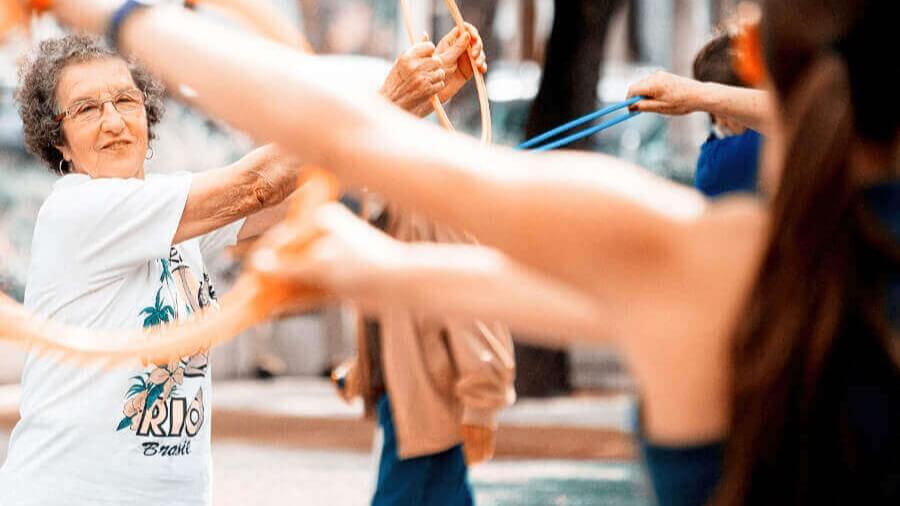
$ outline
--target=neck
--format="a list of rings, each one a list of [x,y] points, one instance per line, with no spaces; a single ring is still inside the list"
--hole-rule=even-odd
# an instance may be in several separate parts
[[[134,178],[143,180],[145,177],[145,172],[143,167],[140,167],[135,173],[126,175],[114,174],[116,175],[97,173],[93,172],[86,169],[75,166],[74,165],[70,173],[78,173],[86,175],[93,179],[102,178],[109,178],[113,179],[116,178],[123,179]]]

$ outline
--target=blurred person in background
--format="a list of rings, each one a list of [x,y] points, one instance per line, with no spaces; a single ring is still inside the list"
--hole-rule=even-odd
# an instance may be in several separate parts
[[[499,410],[514,403],[514,369],[512,339],[507,328],[497,323],[470,322],[430,317],[399,306],[379,311],[377,318],[360,320],[357,357],[339,368],[336,376],[345,399],[363,397],[367,414],[376,416],[381,429],[378,438],[379,467],[372,504],[376,506],[395,506],[416,504],[459,506],[474,504],[473,495],[468,480],[467,467],[493,457]],[[474,26],[468,25],[466,34],[455,28],[438,44],[434,57],[456,66],[445,87],[436,91],[441,99],[455,95],[476,71],[487,71],[480,36]],[[406,241],[461,242],[464,236],[399,206],[388,205],[378,219],[392,237]],[[417,67],[415,61],[432,48],[426,43],[419,43],[402,54],[387,82],[401,70]],[[429,102],[411,107],[413,112],[426,113],[432,110]],[[468,58],[470,54],[479,68],[473,69]]]
[[[762,139],[759,133],[726,116],[710,114],[711,124],[710,135],[701,147],[701,152],[696,165],[694,180],[694,186],[704,194],[713,197],[732,192],[755,192],[757,188],[757,178],[759,155]],[[700,82],[710,82],[739,87],[748,87],[734,69],[736,54],[732,35],[723,32],[717,35],[700,50],[693,63],[693,77]]]

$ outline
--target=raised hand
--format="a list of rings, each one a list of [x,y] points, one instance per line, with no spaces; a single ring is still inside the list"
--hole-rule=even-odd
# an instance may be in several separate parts
[[[435,45],[429,41],[426,35],[423,40],[412,46],[397,58],[386,79],[380,91],[383,96],[398,106],[418,116],[425,116],[432,111],[429,101],[432,96],[438,93],[445,88],[447,72],[443,68],[440,60],[435,57]]]
[[[439,92],[439,97],[443,103],[452,98],[474,75],[469,56],[473,59],[479,72],[484,74],[487,70],[486,57],[484,53],[483,42],[477,30],[473,25],[466,23],[466,30],[462,31],[457,27],[453,28],[448,34],[444,36],[438,44],[435,51],[435,58],[439,60],[447,76],[445,88]]]

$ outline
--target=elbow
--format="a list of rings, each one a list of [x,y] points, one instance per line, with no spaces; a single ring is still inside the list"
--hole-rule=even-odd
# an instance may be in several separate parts
[[[249,197],[251,201],[250,205],[253,209],[253,213],[276,205],[284,200],[284,192],[273,183],[260,173],[256,173],[256,180],[253,185],[250,192]]]
[[[276,191],[269,185],[265,183],[259,175],[249,171],[241,176],[241,181],[237,184],[230,185],[223,194],[224,199],[220,200],[221,204],[214,209],[215,218],[231,221],[252,215],[277,203],[279,198]]]
[[[278,205],[285,200],[295,188],[296,182],[296,172],[276,170],[269,174],[264,169],[249,169],[248,174],[248,181],[243,193],[248,206],[251,210],[250,214]]]

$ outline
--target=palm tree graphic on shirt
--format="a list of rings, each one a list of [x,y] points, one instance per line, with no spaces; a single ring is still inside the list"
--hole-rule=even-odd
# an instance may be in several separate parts
[[[143,308],[139,313],[143,318],[143,327],[148,328],[173,322],[183,316],[188,316],[194,312],[194,307],[201,308],[209,304],[209,298],[214,299],[208,277],[204,272],[204,283],[198,283],[183,260],[177,249],[172,248],[169,259],[159,259],[161,273],[159,278],[160,286],[156,292],[154,305]],[[132,382],[125,396],[126,400],[123,412],[124,416],[117,425],[117,432],[126,429],[136,430],[144,412],[149,410],[158,401],[166,402],[172,395],[179,394],[178,386],[182,385],[185,377],[205,377],[208,361],[208,352],[204,352],[161,366],[152,365],[147,371],[131,378]],[[209,289],[211,297],[204,297],[203,288]],[[180,282],[176,280],[173,273],[179,274]],[[196,301],[191,300],[191,296],[197,297]]]
[[[145,307],[140,314],[144,316],[143,327],[146,328],[154,327],[163,323],[168,323],[176,318],[176,314],[174,308],[170,305],[164,303],[161,295],[164,287],[162,285],[157,291],[154,305]]]

